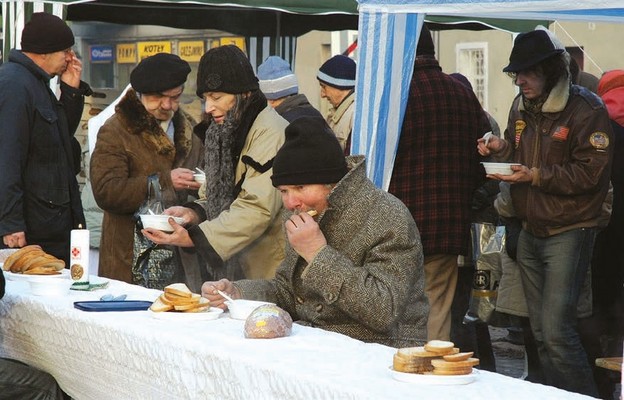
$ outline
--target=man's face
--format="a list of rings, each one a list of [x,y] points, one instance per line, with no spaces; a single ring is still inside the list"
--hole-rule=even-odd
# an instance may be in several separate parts
[[[537,69],[527,69],[516,73],[514,82],[520,89],[524,98],[531,100],[539,98],[543,94],[546,81],[545,76]]]
[[[331,185],[323,184],[309,184],[307,185],[281,185],[276,188],[280,191],[284,207],[293,212],[306,212],[310,210],[316,210],[320,215],[328,206],[327,198],[331,190]]]
[[[321,98],[326,98],[334,108],[337,108],[350,91],[351,90],[344,90],[340,89],[327,85],[323,82],[319,82],[320,88],[320,92]]]
[[[214,122],[218,124],[224,124],[228,112],[236,106],[236,95],[223,92],[205,92],[203,96],[205,103],[205,112],[212,116]]]
[[[69,61],[70,63],[74,54],[71,48],[68,49],[48,54],[44,56],[41,67],[43,69],[51,76],[59,76],[63,74],[67,68]]]
[[[141,102],[149,113],[155,117],[158,121],[165,121],[171,118],[175,112],[179,109],[179,102],[184,89],[185,87],[182,86],[159,93],[143,94],[141,96]]]

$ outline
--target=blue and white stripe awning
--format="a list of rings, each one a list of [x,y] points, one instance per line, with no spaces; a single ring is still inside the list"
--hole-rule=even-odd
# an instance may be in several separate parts
[[[357,74],[355,109],[351,153],[367,155],[367,174],[377,186],[388,190],[406,105],[418,38],[425,14],[486,17],[497,18],[552,20],[556,19],[624,22],[624,11],[621,0],[422,0],[359,0],[359,18]]]

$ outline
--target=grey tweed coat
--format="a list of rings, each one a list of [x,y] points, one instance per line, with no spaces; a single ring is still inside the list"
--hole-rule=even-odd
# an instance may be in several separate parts
[[[423,255],[419,232],[409,211],[402,202],[390,194],[375,187],[365,175],[365,163],[363,155],[347,157],[350,171],[335,187],[328,196],[329,208],[318,217],[318,223],[328,242],[309,265],[287,243],[285,259],[278,268],[275,278],[268,280],[242,280],[235,283],[244,298],[271,301],[289,312],[296,322],[337,332],[367,342],[374,342],[397,347],[421,345],[426,341],[426,323],[429,311],[429,304],[424,292]]]

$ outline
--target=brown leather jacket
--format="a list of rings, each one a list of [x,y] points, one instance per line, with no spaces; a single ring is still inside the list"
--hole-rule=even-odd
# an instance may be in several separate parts
[[[505,135],[507,145],[496,157],[523,164],[534,170],[532,183],[513,184],[511,188],[513,204],[518,216],[524,221],[524,228],[536,236],[545,237],[577,228],[598,226],[603,202],[609,188],[610,172],[613,153],[613,135],[607,111],[601,99],[586,89],[561,80],[551,92],[540,113],[534,114],[524,109],[521,95],[515,98],[512,106]]]

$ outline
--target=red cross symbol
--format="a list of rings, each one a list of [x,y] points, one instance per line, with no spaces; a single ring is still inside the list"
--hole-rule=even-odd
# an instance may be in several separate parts
[[[75,259],[80,258],[81,252],[79,247],[73,247],[71,251],[72,257],[73,258]]]

